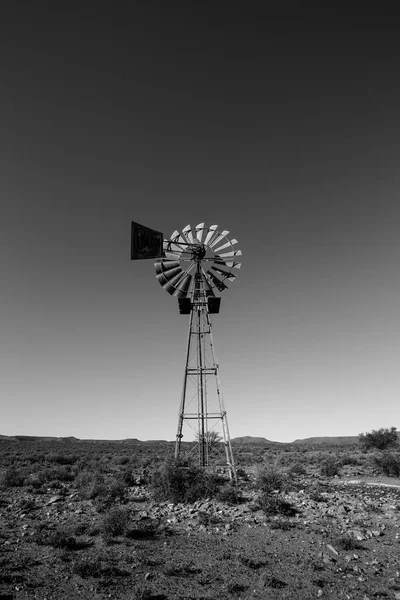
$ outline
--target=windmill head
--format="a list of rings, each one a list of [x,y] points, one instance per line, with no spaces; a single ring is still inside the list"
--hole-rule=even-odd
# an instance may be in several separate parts
[[[215,296],[228,288],[228,284],[235,282],[237,270],[242,264],[235,259],[243,254],[234,248],[237,240],[228,238],[229,230],[218,230],[218,225],[205,226],[202,222],[193,228],[187,224],[181,231],[175,230],[168,240],[164,238],[162,233],[132,221],[131,244],[131,256],[132,260],[151,258],[155,259],[156,278],[165,290],[178,299],[181,314],[187,314],[190,310],[190,301],[199,297],[200,292],[208,300],[209,312],[219,312],[219,299]]]

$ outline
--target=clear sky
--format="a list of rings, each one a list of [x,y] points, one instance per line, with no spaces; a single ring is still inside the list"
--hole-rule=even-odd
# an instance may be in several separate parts
[[[244,255],[238,279],[222,296],[222,311],[212,319],[231,436],[253,435],[279,441],[322,435],[353,435],[379,427],[398,426],[400,331],[399,301],[400,293],[400,170],[400,45],[397,28],[378,14],[342,13],[336,8],[259,13],[250,5],[233,3],[228,10],[189,2],[180,4],[135,2],[76,12],[65,3],[51,3],[42,10],[34,3],[14,3],[2,11],[0,43],[0,332],[0,433],[114,439],[174,439],[183,374],[188,320],[156,280],[152,261],[130,262],[130,225],[131,219],[166,233],[205,221],[231,231]]]

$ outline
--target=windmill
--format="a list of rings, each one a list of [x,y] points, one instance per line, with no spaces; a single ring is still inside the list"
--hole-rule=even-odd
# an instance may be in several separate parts
[[[204,222],[192,227],[188,224],[181,231],[175,230],[169,239],[164,239],[162,233],[132,222],[131,239],[131,256],[133,260],[151,258],[155,259],[156,278],[165,290],[178,299],[179,314],[189,315],[189,323],[184,374],[175,447],[175,459],[181,458],[183,450],[182,440],[190,431],[197,444],[190,444],[189,455],[197,450],[199,466],[208,467],[211,454],[219,451],[220,444],[214,442],[222,438],[230,479],[236,477],[227,417],[222,394],[218,363],[216,357],[210,315],[219,313],[221,299],[217,294],[225,290],[235,280],[237,271],[242,265],[236,260],[242,253],[234,248],[238,240],[228,238],[229,231],[218,229],[218,225],[205,226]]]

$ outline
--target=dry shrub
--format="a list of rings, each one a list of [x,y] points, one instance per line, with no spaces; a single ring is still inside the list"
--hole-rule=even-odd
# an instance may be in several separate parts
[[[277,469],[271,466],[263,466],[258,468],[256,474],[255,487],[262,492],[266,493],[270,493],[274,491],[281,491],[284,487],[284,478],[281,472]]]
[[[228,483],[219,489],[216,495],[216,499],[221,502],[229,504],[238,504],[244,500],[240,492],[234,484]]]
[[[26,474],[23,470],[17,468],[12,466],[7,469],[3,475],[1,483],[5,487],[23,487]]]
[[[153,495],[156,500],[169,500],[175,503],[190,503],[208,497],[210,498],[215,496],[219,488],[221,481],[216,475],[208,473],[205,470],[193,465],[188,466],[179,461],[172,460],[168,460],[158,470],[154,472],[151,481],[151,487]]]
[[[385,475],[389,477],[400,477],[400,454],[396,453],[384,452],[379,456],[374,456],[374,463],[377,468]]]
[[[267,516],[274,515],[295,516],[299,512],[298,509],[280,495],[278,494],[272,494],[268,492],[263,492],[259,497],[257,501],[258,506]]]
[[[111,538],[117,536],[124,535],[127,530],[130,518],[129,510],[124,507],[114,506],[104,515],[102,523],[102,531],[106,538]]]
[[[340,474],[340,465],[336,459],[329,457],[322,463],[321,468],[321,475],[327,477],[333,477]]]
[[[296,476],[301,476],[306,475],[307,471],[303,464],[299,462],[298,462],[293,465],[292,465],[288,471],[289,475]]]

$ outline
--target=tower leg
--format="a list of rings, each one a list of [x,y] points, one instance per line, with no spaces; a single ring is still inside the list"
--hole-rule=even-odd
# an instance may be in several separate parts
[[[179,458],[181,449],[181,443],[183,435],[182,432],[183,430],[185,407],[188,373],[189,362],[191,347],[191,343],[193,320],[193,310],[191,310],[190,317],[188,333],[186,353],[186,357],[185,368],[182,393],[179,411],[178,420],[178,425],[176,437],[175,450],[175,457],[176,461]]]
[[[210,317],[207,309],[206,314],[206,318],[209,331],[212,359],[215,370],[215,374],[217,390],[217,394],[220,414],[221,416],[224,443],[226,458],[230,479],[237,481],[235,466],[229,431],[228,421],[223,398],[221,391],[221,385],[219,373],[219,366],[216,358]]]

